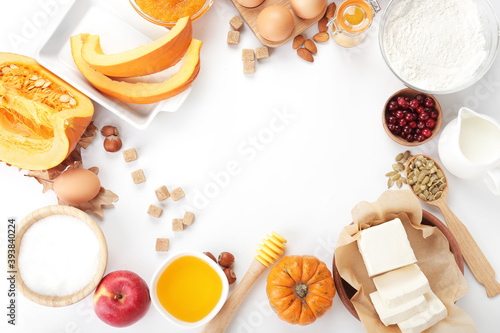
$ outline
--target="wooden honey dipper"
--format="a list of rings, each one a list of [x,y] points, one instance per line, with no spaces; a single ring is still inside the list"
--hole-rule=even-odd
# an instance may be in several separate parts
[[[264,271],[279,258],[284,252],[286,240],[274,231],[271,236],[267,236],[268,238],[263,240],[263,244],[259,244],[259,249],[247,272],[241,281],[227,300],[222,308],[216,316],[206,325],[202,331],[202,333],[220,333],[225,332],[240,304],[245,297],[252,286]]]

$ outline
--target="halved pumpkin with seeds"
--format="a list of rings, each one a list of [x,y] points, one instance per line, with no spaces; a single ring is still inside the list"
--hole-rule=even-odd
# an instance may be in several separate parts
[[[28,170],[43,170],[51,168],[59,164],[72,152],[91,120],[94,110],[92,101],[58,77],[41,66],[32,58],[15,54],[0,52],[0,161]]]

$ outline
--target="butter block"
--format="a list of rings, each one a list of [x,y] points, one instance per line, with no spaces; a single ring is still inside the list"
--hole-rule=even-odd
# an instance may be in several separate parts
[[[373,278],[373,281],[385,306],[390,307],[397,306],[417,297],[423,295],[431,290],[427,279],[417,264],[412,264],[386,273]]]
[[[405,302],[397,306],[393,307],[387,307],[384,303],[378,291],[373,293],[369,294],[373,304],[379,316],[381,321],[387,326],[392,325],[397,323],[408,319],[418,313],[423,311],[427,309],[428,305],[425,297],[421,295],[415,298],[412,298]]]
[[[377,226],[371,227],[362,231],[357,243],[360,252],[362,256],[369,275],[371,277],[402,267],[412,264],[417,262],[416,258],[409,242],[405,231],[400,219],[396,219],[381,224]]]
[[[427,329],[436,324],[447,316],[447,309],[437,296],[431,291],[424,295],[428,304],[428,308],[423,311],[418,313],[406,320],[398,323],[398,327],[401,329],[402,333],[420,333]]]

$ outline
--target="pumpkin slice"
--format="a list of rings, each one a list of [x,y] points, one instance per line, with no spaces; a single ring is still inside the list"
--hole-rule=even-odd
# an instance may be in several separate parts
[[[72,152],[91,120],[94,110],[92,101],[58,77],[41,66],[33,59],[28,57],[9,53],[0,53],[0,160],[20,168],[31,170],[43,170],[51,168],[59,164]]]
[[[92,67],[99,72],[108,76],[121,77],[131,77],[147,75],[161,71],[174,65],[180,61],[186,52],[191,42],[192,34],[192,26],[190,17],[184,17],[178,21],[174,27],[163,37],[151,43],[125,52],[107,55],[102,52],[99,35],[89,35],[85,41],[82,50],[83,59]]]
[[[73,58],[77,66],[82,73],[93,86],[105,94],[125,102],[140,104],[144,104],[155,103],[179,94],[188,88],[197,76],[200,68],[200,51],[203,43],[193,38],[184,58],[184,62],[178,72],[165,81],[160,83],[145,83],[141,82],[135,83],[131,83],[114,80],[93,69],[83,58],[81,54],[83,43],[89,34],[81,34],[71,37],[71,45]]]

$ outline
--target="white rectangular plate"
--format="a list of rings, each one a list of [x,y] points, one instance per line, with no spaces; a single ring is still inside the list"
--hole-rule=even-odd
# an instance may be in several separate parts
[[[95,101],[135,127],[141,129],[146,128],[160,111],[173,112],[179,108],[190,93],[191,88],[176,96],[158,103],[142,105],[123,102],[103,94],[94,88],[77,69],[71,54],[70,37],[82,33],[96,34],[100,36],[103,51],[108,54],[122,52],[149,43],[168,32],[165,28],[157,26],[146,21],[136,14],[137,21],[133,26],[115,14],[119,11],[106,8],[106,3],[98,0],[89,0],[81,1],[73,0],[73,2],[53,32],[41,46],[36,54],[36,59],[40,64],[56,74]],[[177,72],[183,61],[177,65],[162,72],[139,78],[131,78],[125,81],[132,82],[142,81],[147,82],[161,82]],[[128,1],[124,1],[123,5],[129,5]]]

